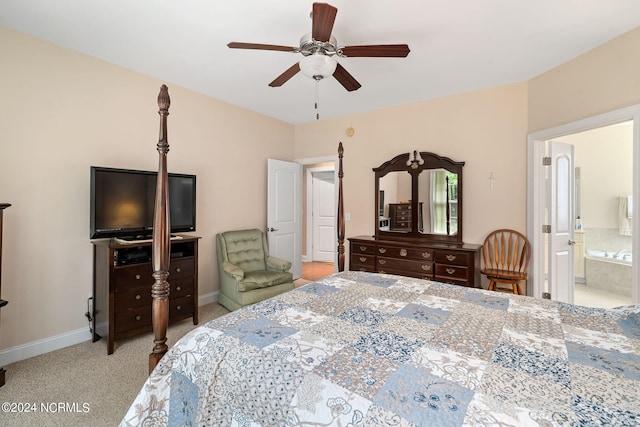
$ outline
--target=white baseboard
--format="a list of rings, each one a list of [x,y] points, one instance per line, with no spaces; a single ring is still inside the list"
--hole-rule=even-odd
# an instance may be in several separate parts
[[[83,342],[92,339],[92,334],[88,327],[67,332],[6,349],[0,351],[0,367],[43,354]],[[214,292],[199,296],[198,301],[199,306],[206,305],[218,301],[218,296],[219,292]],[[100,330],[101,325],[96,325],[96,329]]]
[[[92,339],[92,335],[88,327],[83,328],[56,335],[43,339],[34,341],[0,351],[0,366],[3,366],[33,357],[76,344]]]

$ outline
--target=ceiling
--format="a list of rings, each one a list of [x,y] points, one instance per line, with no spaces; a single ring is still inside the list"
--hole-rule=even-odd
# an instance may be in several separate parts
[[[315,100],[318,95],[320,119],[334,117],[528,80],[640,25],[640,0],[547,0],[525,1],[503,0],[330,0],[338,10],[333,32],[339,46],[407,43],[412,51],[407,58],[341,58],[337,60],[363,85],[358,91],[348,92],[333,78],[320,81],[316,95],[316,82],[299,73],[281,87],[273,88],[267,84],[301,58],[300,54],[286,52],[230,49],[226,45],[230,41],[296,46],[303,35],[311,32],[311,0],[238,0],[232,1],[191,0],[0,0],[0,24],[162,80],[168,85],[175,84],[292,124],[316,121]]]

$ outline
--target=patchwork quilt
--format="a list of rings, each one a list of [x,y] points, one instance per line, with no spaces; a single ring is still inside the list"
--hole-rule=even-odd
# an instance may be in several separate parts
[[[640,426],[640,306],[627,306],[610,310],[584,307],[523,296],[511,295],[398,276],[345,271],[234,312],[197,327],[177,342],[157,365],[121,422],[121,426],[396,426],[554,426]]]

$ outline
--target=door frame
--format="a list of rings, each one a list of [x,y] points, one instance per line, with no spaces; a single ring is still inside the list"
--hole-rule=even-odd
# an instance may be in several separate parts
[[[338,169],[336,165],[338,164],[338,155],[336,155],[307,158],[300,158],[293,160],[298,163],[299,163],[304,167],[306,165],[329,162],[333,162],[334,182],[338,183]],[[309,233],[308,229],[310,221],[309,215],[308,204],[309,197],[307,193],[307,204],[304,211],[305,220],[307,225],[306,228],[307,232],[306,237],[307,241],[305,247],[305,252],[308,256],[303,256],[303,261],[310,259],[309,250]],[[337,234],[334,237],[334,272],[337,272]],[[335,206],[337,207],[338,195],[338,186],[334,185]],[[336,231],[337,229],[337,222],[336,224]],[[336,216],[336,222],[337,220],[337,214]]]
[[[640,180],[640,103],[632,106],[612,111],[580,120],[532,133],[527,136],[527,234],[533,248],[530,272],[530,279],[532,283],[532,295],[540,298],[545,291],[544,262],[544,239],[541,231],[544,219],[545,178],[543,168],[535,161],[543,155],[544,141],[605,126],[614,124],[633,119],[633,212],[640,212],[640,184],[636,185]],[[640,303],[640,262],[632,262],[632,302],[636,304]],[[635,214],[632,221],[634,233],[632,247],[634,258],[640,254],[640,215]]]
[[[305,256],[303,256],[303,260],[309,261],[313,261],[313,221],[310,214],[312,213],[313,207],[313,187],[312,182],[314,173],[323,172],[334,172],[334,195],[335,193],[335,182],[336,177],[335,172],[335,163],[334,166],[328,166],[308,168],[305,175],[306,181],[306,205],[305,209],[306,235]],[[334,251],[334,259],[337,246],[337,237],[334,235],[335,246]]]

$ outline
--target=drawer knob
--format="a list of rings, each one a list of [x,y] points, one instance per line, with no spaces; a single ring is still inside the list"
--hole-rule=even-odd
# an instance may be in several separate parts
[[[177,273],[181,272],[181,268],[179,267],[178,267],[176,268],[176,272],[179,272]]]
[[[360,250],[363,252],[367,250],[367,247],[365,246],[360,246]]]
[[[450,255],[446,255],[447,260],[450,261],[454,261],[456,258],[456,256],[454,255],[448,254]]]
[[[446,271],[449,275],[453,275],[456,271],[456,269],[452,268],[447,268]]]
[[[135,277],[136,280],[140,280],[141,279],[141,275],[140,274],[136,274]]]
[[[421,254],[423,258],[428,259],[432,258],[431,257],[431,253],[429,252],[424,252]]]
[[[140,321],[141,320],[141,316],[140,315],[136,315],[135,318],[136,321]]]
[[[408,252],[407,251],[406,249],[401,249],[400,252],[400,256],[405,257],[406,257]]]
[[[361,262],[365,262],[367,261],[367,257],[359,257],[359,259]]]
[[[180,311],[182,307],[180,306],[182,305],[177,305],[176,308],[176,310]]]
[[[181,291],[181,286],[177,286],[176,289],[176,291]]]
[[[430,271],[431,269],[431,265],[429,264],[425,264],[421,265],[422,270],[426,271]]]
[[[382,265],[386,264],[386,260],[382,259],[380,259],[379,262],[380,265]]]
[[[382,254],[386,253],[386,248],[380,248],[378,249],[380,254],[381,252]]]
[[[141,296],[142,295],[139,294],[135,295],[135,299],[138,300],[142,299],[141,298]]]

